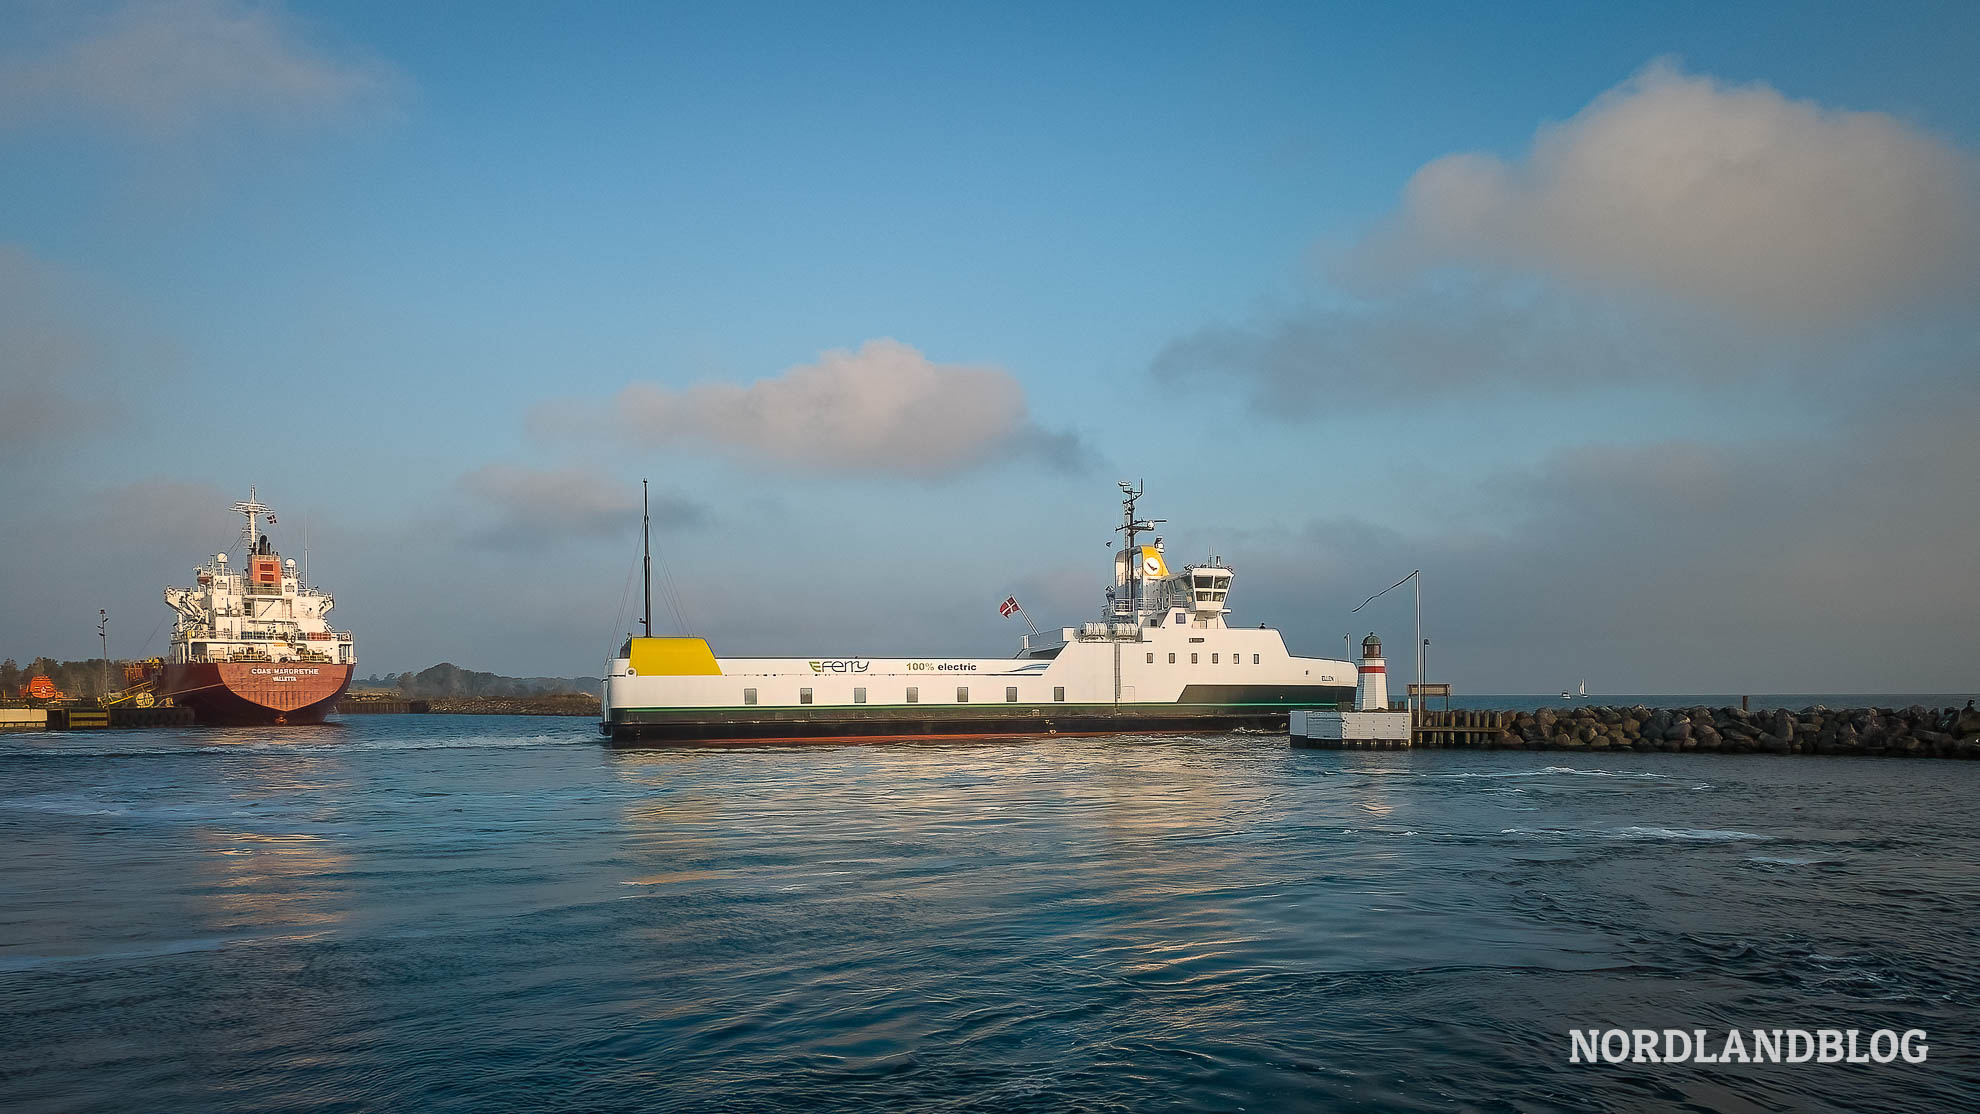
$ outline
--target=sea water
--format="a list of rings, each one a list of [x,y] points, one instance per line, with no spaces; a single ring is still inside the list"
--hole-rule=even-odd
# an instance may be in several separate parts
[[[0,1110],[25,1111],[1070,1110],[1950,1110],[1980,1107],[1980,764],[1953,761],[1681,754],[1299,751],[1273,735],[636,751],[606,749],[587,720],[369,715],[284,732],[167,730],[0,737]],[[1571,1029],[1924,1029],[1930,1056],[1923,1064],[1570,1064]]]

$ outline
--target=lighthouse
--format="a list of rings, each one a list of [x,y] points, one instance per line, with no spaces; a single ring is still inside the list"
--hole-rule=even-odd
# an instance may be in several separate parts
[[[1385,712],[1389,710],[1386,668],[1380,639],[1371,632],[1363,641],[1356,701],[1356,709],[1362,711],[1380,711]]]
[[[1294,710],[1289,713],[1289,733],[1291,745],[1298,748],[1399,748],[1413,745],[1409,711],[1389,711],[1386,667],[1379,638],[1371,632],[1363,641],[1355,704],[1353,708]]]

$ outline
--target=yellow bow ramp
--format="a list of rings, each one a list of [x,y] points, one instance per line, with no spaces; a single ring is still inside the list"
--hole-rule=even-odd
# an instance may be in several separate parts
[[[721,668],[706,641],[700,638],[679,637],[632,638],[629,658],[632,671],[637,676],[722,676]]]

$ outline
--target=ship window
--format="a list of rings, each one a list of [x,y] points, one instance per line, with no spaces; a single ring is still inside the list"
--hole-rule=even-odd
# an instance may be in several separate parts
[[[906,688],[906,702],[911,704],[918,703],[918,687],[911,686]]]
[[[799,689],[799,700],[800,704],[809,704],[813,703],[813,689],[808,687],[804,687]]]
[[[1055,686],[1053,692],[1054,692],[1053,699],[1057,702],[1064,702],[1066,689],[1062,686]]]
[[[1155,661],[1154,653],[1151,652],[1147,654],[1147,663],[1151,664]]]
[[[1018,698],[1018,689],[1014,686],[1006,686],[1006,702],[1017,702]]]
[[[864,687],[855,687],[853,699],[855,704],[863,704],[867,702],[867,689]]]
[[[1178,656],[1173,652],[1168,654],[1168,664],[1175,664]]]
[[[743,689],[743,701],[745,705],[756,705],[758,701],[757,689],[752,687]]]
[[[1199,660],[1199,653],[1191,652],[1191,664],[1198,664]]]
[[[1252,660],[1254,664],[1260,664],[1260,655],[1254,653]]]
[[[956,691],[956,701],[959,703],[966,703],[969,699],[969,691],[967,687],[959,686]]]

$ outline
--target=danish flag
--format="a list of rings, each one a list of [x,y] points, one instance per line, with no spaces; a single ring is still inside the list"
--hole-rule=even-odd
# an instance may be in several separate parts
[[[1002,617],[1008,617],[1022,610],[1014,596],[1010,596],[999,607],[999,612]]]

